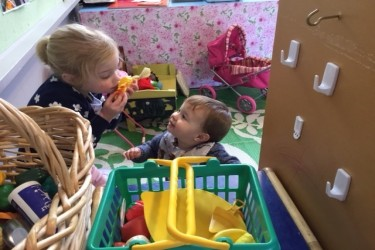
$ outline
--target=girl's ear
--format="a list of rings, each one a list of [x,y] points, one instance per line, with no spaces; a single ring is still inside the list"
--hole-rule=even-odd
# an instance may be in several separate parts
[[[61,77],[63,78],[61,79],[67,83],[72,84],[74,80],[75,76],[74,78],[74,75],[66,73],[63,73]]]
[[[200,133],[194,140],[197,142],[202,143],[206,142],[210,139],[210,135],[206,133]]]

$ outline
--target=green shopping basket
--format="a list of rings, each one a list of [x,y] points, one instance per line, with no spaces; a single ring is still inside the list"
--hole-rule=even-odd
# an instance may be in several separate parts
[[[235,250],[253,249],[266,250],[278,250],[280,248],[260,187],[256,172],[254,168],[245,164],[221,164],[214,158],[206,162],[206,165],[193,165],[194,177],[194,187],[197,189],[202,189],[217,195],[231,203],[237,200],[243,201],[244,205],[242,209],[247,230],[255,239],[256,243],[244,243],[232,244],[228,243],[228,248]],[[146,246],[153,244],[137,245],[132,245],[117,247],[113,246],[114,242],[121,241],[121,235],[120,231],[121,225],[120,212],[125,201],[126,206],[130,206],[132,202],[139,200],[143,191],[152,191],[156,192],[160,191],[169,190],[170,184],[166,179],[170,177],[170,169],[164,166],[160,166],[153,160],[149,160],[141,168],[118,168],[112,171],[108,179],[87,243],[87,249],[93,250],[118,249],[153,249]],[[186,188],[186,172],[182,169],[178,174],[178,188]],[[197,245],[182,245],[171,249],[183,250],[186,249],[209,249],[205,247]]]

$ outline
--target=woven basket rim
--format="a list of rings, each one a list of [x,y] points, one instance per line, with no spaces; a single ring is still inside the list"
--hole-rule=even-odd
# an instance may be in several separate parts
[[[61,249],[77,249],[78,243],[81,248],[90,227],[90,207],[93,189],[90,172],[95,158],[94,153],[90,123],[77,112],[61,106],[47,107],[32,106],[17,108],[0,97],[0,125],[2,129],[0,133],[0,153],[1,151],[0,162],[11,161],[10,157],[6,158],[3,149],[10,151],[7,147],[18,146],[17,142],[22,142],[28,147],[35,149],[36,153],[30,153],[30,157],[40,156],[40,162],[36,160],[35,166],[38,167],[38,162],[47,170],[58,186],[58,192],[53,198],[49,213],[33,225],[26,239],[18,244],[14,249],[42,249],[53,245]],[[15,168],[21,166],[25,162],[14,160]],[[22,154],[27,158],[25,153],[20,153],[14,150],[16,156]],[[1,164],[0,170],[3,171]]]

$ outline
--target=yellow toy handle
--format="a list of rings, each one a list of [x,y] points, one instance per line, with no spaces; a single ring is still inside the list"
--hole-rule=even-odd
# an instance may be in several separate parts
[[[198,163],[207,161],[211,157],[204,157],[206,158],[198,157],[180,157],[173,160],[174,161],[157,159],[155,160],[158,164],[163,165],[170,166],[170,195],[168,211],[167,222],[167,230],[169,222],[176,228],[177,216],[176,217],[177,205],[178,176],[178,170],[179,166],[184,167],[186,171],[186,190],[187,194],[186,203],[186,220],[187,230],[186,234],[195,234],[196,230],[195,219],[195,214],[194,181],[194,175],[193,168],[187,163]]]
[[[207,239],[194,235],[196,230],[195,215],[194,185],[194,174],[192,166],[188,163],[198,163],[207,162],[211,157],[193,157],[179,157],[173,160],[171,165],[170,188],[170,196],[168,208],[167,225],[167,231],[172,237],[178,241],[190,244],[198,245],[210,248],[217,249],[221,249],[225,250],[230,248],[230,244],[223,242],[219,242]],[[186,219],[187,231],[188,232],[184,233],[178,230],[176,225],[177,217],[177,200],[178,178],[178,167],[181,166],[186,169],[186,188],[187,192],[186,205],[186,211],[187,217]]]

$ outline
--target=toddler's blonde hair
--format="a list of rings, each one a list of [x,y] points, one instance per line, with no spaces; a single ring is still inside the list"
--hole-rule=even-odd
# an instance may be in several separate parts
[[[60,77],[64,72],[75,76],[76,81],[75,84],[80,85],[87,79],[90,74],[93,74],[98,63],[108,59],[118,52],[118,47],[115,41],[103,32],[99,30],[92,29],[76,23],[63,26],[59,28],[49,36],[46,36],[39,40],[36,46],[36,52],[38,56],[44,64],[48,65],[55,74]]]

